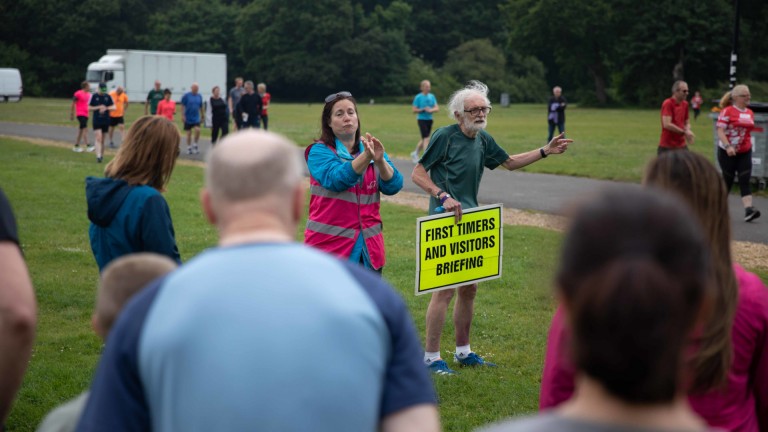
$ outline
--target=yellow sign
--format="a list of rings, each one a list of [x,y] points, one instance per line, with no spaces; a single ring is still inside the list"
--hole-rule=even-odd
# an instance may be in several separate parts
[[[417,261],[415,294],[419,295],[501,277],[502,265],[502,204],[496,204],[464,210],[461,222],[455,225],[454,213],[446,213],[417,218]]]

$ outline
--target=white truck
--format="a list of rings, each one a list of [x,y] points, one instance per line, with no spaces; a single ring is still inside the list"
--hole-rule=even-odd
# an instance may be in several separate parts
[[[145,102],[149,91],[153,88],[156,80],[161,82],[161,89],[171,89],[173,101],[180,101],[183,95],[190,90],[191,85],[196,82],[204,101],[208,100],[214,86],[220,86],[222,96],[226,96],[227,72],[226,54],[213,53],[171,52],[115,49],[108,49],[106,54],[97,61],[89,64],[85,78],[91,84],[91,90],[95,92],[100,82],[107,82],[108,90],[112,91],[118,86],[123,86],[130,102]]]

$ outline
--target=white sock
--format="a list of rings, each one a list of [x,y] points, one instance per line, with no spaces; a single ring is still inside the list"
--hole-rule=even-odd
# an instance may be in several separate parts
[[[456,349],[456,356],[459,358],[465,358],[471,353],[470,344],[463,346],[457,346]]]
[[[428,365],[437,360],[441,359],[440,353],[439,351],[437,352],[425,352],[424,357],[424,363]]]

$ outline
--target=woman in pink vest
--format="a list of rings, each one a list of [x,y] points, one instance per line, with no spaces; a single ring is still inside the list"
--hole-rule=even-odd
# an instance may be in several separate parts
[[[716,289],[715,300],[696,341],[685,379],[689,386],[688,401],[692,408],[712,426],[730,431],[749,432],[768,431],[768,290],[759,278],[732,261],[730,246],[730,223],[726,188],[714,165],[700,155],[693,152],[668,152],[649,163],[644,182],[647,186],[672,192],[691,207],[699,222],[709,243],[711,259],[711,278]],[[573,338],[566,329],[562,307],[557,309],[549,333],[541,388],[540,405],[542,409],[551,408],[571,398],[574,390],[575,369],[568,355],[573,349],[569,346]]]
[[[368,133],[362,137],[356,102],[349,92],[344,91],[327,96],[321,119],[321,137],[306,149],[305,154],[310,174],[310,200],[309,215],[305,232],[305,243],[380,272],[386,262],[380,212],[380,194],[393,195],[400,191],[404,182],[402,176],[389,159],[380,141]]]

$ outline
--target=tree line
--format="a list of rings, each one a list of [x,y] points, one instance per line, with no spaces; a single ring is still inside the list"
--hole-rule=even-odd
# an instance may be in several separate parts
[[[445,0],[0,0],[0,67],[16,67],[22,70],[26,96],[69,96],[84,77],[86,66],[113,48],[227,53],[229,81],[237,75],[268,83],[271,92],[280,100],[315,101],[334,91],[345,89],[362,98],[404,96],[416,93],[421,79],[431,79],[434,93],[442,100],[469,78],[487,82],[496,101],[501,92],[509,93],[512,102],[540,102],[548,99],[552,85],[561,85],[571,101],[600,105],[615,104],[656,105],[667,95],[674,79],[686,79],[692,89],[709,88],[721,92],[726,84],[733,36],[735,0],[660,1],[642,0],[491,0],[480,2]],[[768,1],[763,0],[739,0],[741,11],[738,74],[740,81],[768,82]]]

